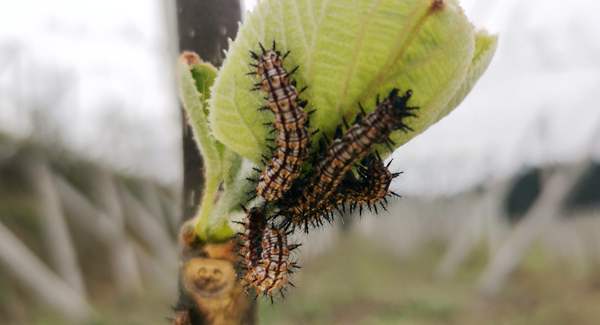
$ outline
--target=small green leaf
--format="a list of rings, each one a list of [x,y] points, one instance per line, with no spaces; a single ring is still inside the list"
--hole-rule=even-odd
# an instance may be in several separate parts
[[[203,100],[207,100],[210,96],[210,88],[214,83],[217,73],[216,68],[209,63],[201,63],[197,64],[190,65],[190,70],[193,78],[196,84],[196,88],[201,96]]]
[[[180,95],[188,121],[193,131],[195,139],[204,161],[204,187],[199,209],[195,218],[195,229],[201,241],[216,242],[225,240],[234,236],[235,232],[229,227],[228,216],[233,207],[237,207],[243,194],[247,192],[245,177],[240,175],[242,160],[240,156],[229,150],[212,136],[209,127],[207,117],[207,100],[211,97],[210,88],[214,82],[218,71],[209,63],[202,62],[197,54],[190,52],[185,52],[180,56],[179,65],[180,87]],[[244,177],[242,182],[239,177]]]
[[[216,140],[211,136],[208,124],[206,108],[208,99],[210,96],[209,88],[213,83],[217,74],[217,70],[209,63],[202,62],[196,57],[189,58],[195,54],[187,52],[181,55],[179,62],[180,95],[189,123],[192,128],[196,142],[205,162],[205,170],[206,174],[211,173],[217,178],[220,173],[220,156]]]
[[[226,150],[222,144],[218,143],[210,133],[207,118],[207,101],[210,97],[209,89],[216,76],[216,69],[208,63],[203,63],[195,53],[185,52],[179,58],[180,95],[188,121],[193,131],[195,140],[204,161],[204,185],[199,210],[196,217],[196,231],[200,239],[205,241],[210,237],[209,226],[211,222],[210,218],[223,177],[222,162]]]
[[[249,91],[257,80],[245,74],[251,70],[249,50],[257,51],[259,41],[268,46],[276,40],[278,49],[291,52],[285,63],[287,70],[297,65],[301,68],[294,76],[300,87],[309,86],[301,98],[309,100],[309,109],[317,109],[311,117],[311,127],[330,135],[344,117],[350,121],[358,111],[358,101],[372,111],[376,95],[386,96],[392,88],[413,89],[414,95],[409,105],[419,106],[418,117],[407,122],[415,131],[408,134],[397,132],[391,136],[398,144],[404,143],[434,123],[462,98],[457,93],[467,88],[465,82],[473,67],[475,48],[475,32],[455,0],[263,0],[252,12],[241,27],[212,89],[209,118],[215,137],[233,151],[257,163],[266,148],[267,128],[262,124],[273,119],[272,113],[256,111],[264,102],[264,94]]]

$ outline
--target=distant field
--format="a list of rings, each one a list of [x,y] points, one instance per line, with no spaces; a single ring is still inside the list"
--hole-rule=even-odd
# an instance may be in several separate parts
[[[357,238],[347,238],[335,250],[306,266],[302,271],[296,289],[292,289],[285,304],[272,305],[264,303],[260,306],[262,323],[267,324],[471,324],[558,324],[600,324],[600,277],[577,276],[568,265],[561,267],[553,260],[546,258],[540,252],[533,252],[499,297],[493,299],[483,299],[477,292],[475,286],[477,278],[486,258],[483,253],[474,255],[453,282],[437,280],[432,276],[442,251],[439,247],[432,247],[414,257],[400,261],[384,251]]]
[[[512,278],[507,288],[496,299],[485,299],[478,295],[475,289],[476,280],[485,260],[485,254],[479,253],[472,257],[453,281],[436,280],[432,275],[442,252],[441,247],[434,245],[411,258],[400,260],[387,251],[354,236],[341,240],[337,248],[305,265],[295,280],[297,288],[291,288],[285,302],[278,301],[273,305],[261,299],[260,312],[260,324],[414,324],[458,324],[462,325],[489,324],[527,325],[600,324],[600,277],[576,275],[568,265],[561,265],[537,251],[532,252],[525,263]],[[104,315],[89,325],[117,324],[121,325],[168,324],[166,318],[169,314],[168,302],[162,298],[144,302],[119,301],[106,303],[100,309]],[[39,313],[31,318],[31,325],[47,325],[64,324],[45,314]]]

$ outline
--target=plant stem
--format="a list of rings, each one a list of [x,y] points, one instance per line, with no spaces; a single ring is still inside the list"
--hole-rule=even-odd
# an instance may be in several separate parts
[[[207,177],[205,184],[202,198],[200,204],[200,208],[196,216],[197,220],[196,227],[196,231],[202,241],[208,241],[208,234],[211,212],[213,210],[215,198],[218,192],[219,182],[219,178],[211,175],[213,177]]]

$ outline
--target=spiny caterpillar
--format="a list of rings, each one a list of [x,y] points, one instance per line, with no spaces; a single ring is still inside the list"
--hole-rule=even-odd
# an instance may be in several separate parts
[[[239,253],[243,260],[244,268],[250,269],[257,265],[260,259],[261,249],[261,242],[263,234],[267,226],[267,220],[263,210],[255,207],[249,210],[244,209],[246,216],[243,222],[239,223],[244,227],[243,232],[239,233],[241,243]]]
[[[289,55],[289,51],[282,56],[276,49],[275,41],[271,50],[266,50],[263,45],[259,43],[262,52],[260,55],[250,50],[250,55],[256,62],[250,65],[256,69],[248,75],[258,75],[260,80],[252,90],[261,90],[267,94],[267,104],[259,110],[270,110],[274,115],[273,132],[277,132],[272,158],[263,156],[263,161],[266,165],[264,169],[260,174],[256,188],[256,193],[268,202],[275,201],[281,198],[290,188],[295,180],[299,175],[303,164],[308,155],[309,144],[309,135],[307,130],[308,122],[308,114],[303,110],[308,102],[300,100],[298,96],[304,89],[297,92],[294,81],[289,77],[298,70],[298,65],[288,73],[283,66],[284,59]]]
[[[377,203],[386,211],[387,197],[391,195],[399,197],[398,193],[388,190],[392,180],[401,174],[400,172],[396,173],[390,173],[389,168],[392,161],[385,165],[378,153],[367,156],[367,157],[362,165],[356,169],[361,177],[360,181],[349,189],[344,203],[350,205],[350,212],[358,208],[361,215],[364,205],[370,210],[374,209],[377,214]]]
[[[299,244],[288,244],[287,236],[290,234],[284,230],[268,224],[264,209],[255,207],[247,211],[246,209],[246,217],[244,221],[240,223],[244,226],[244,231],[240,234],[241,244],[239,252],[242,259],[242,268],[244,272],[242,280],[243,284],[248,288],[254,289],[257,295],[263,295],[268,296],[272,299],[277,289],[283,297],[287,283],[293,286],[289,279],[295,268],[299,268],[296,262],[290,260],[290,252],[299,247]]]
[[[407,103],[412,95],[410,90],[399,96],[399,90],[394,88],[383,102],[377,99],[375,110],[369,114],[365,114],[361,106],[362,113],[357,116],[353,125],[342,135],[336,138],[325,150],[325,156],[318,162],[315,173],[307,185],[302,188],[299,194],[292,192],[294,196],[284,200],[286,205],[280,213],[288,219],[283,223],[295,226],[304,226],[304,230],[308,232],[308,226],[322,224],[321,217],[329,221],[331,209],[345,200],[344,195],[339,195],[338,188],[351,170],[354,164],[367,156],[375,144],[381,144],[394,145],[389,137],[390,133],[395,130],[409,131],[413,130],[404,123],[405,119],[415,115],[412,111],[418,109],[414,107],[408,107]]]
[[[328,201],[321,202],[319,213],[320,215],[305,219],[304,229],[307,230],[309,224],[314,227],[323,225],[324,221],[331,222],[336,211],[341,214],[345,214],[347,210],[351,213],[357,209],[362,216],[363,207],[367,207],[369,211],[374,211],[378,213],[377,203],[382,208],[387,211],[386,205],[388,204],[387,197],[390,196],[402,197],[398,194],[388,189],[392,180],[401,174],[400,172],[396,173],[391,173],[388,169],[392,161],[385,165],[378,153],[368,155],[356,169],[361,179],[356,179],[352,172],[348,172],[344,179],[335,192]],[[284,221],[283,225],[286,229],[293,218],[289,218]]]

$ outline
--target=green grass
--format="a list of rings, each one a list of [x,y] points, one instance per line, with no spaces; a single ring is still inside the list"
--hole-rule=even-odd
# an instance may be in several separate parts
[[[436,279],[432,275],[441,257],[442,249],[435,244],[409,259],[399,260],[387,252],[358,238],[345,238],[335,250],[305,266],[297,278],[297,288],[292,288],[287,299],[272,306],[266,302],[260,305],[261,324],[472,324],[598,324],[600,317],[600,287],[592,277],[578,278],[568,266],[559,267],[540,251],[534,249],[503,291],[495,299],[484,299],[477,291],[475,285],[487,259],[483,249],[473,254],[453,280],[444,281]]]
[[[436,253],[434,247],[415,259],[400,261],[383,250],[354,238],[341,241],[337,249],[306,266],[297,277],[297,289],[292,289],[285,303],[272,306],[263,302],[260,313],[263,323],[268,324],[427,324],[439,322],[447,322],[454,318],[460,307],[456,300],[456,292],[438,289],[431,277],[430,261]]]

